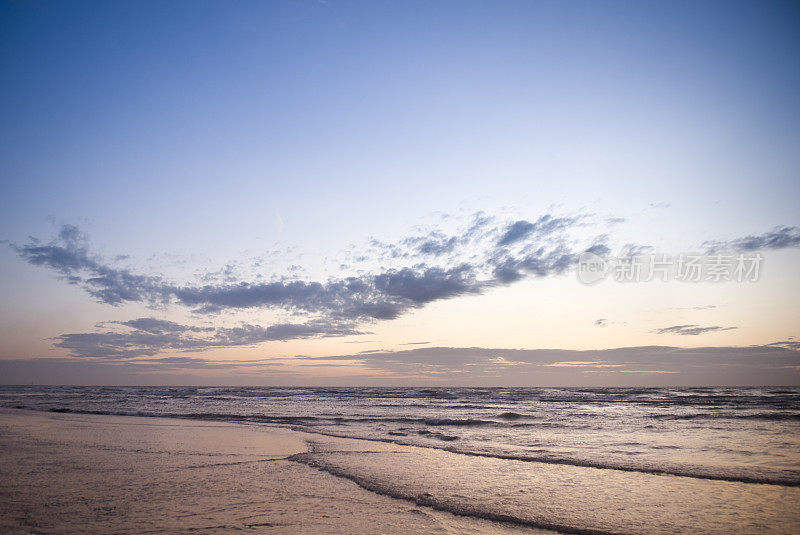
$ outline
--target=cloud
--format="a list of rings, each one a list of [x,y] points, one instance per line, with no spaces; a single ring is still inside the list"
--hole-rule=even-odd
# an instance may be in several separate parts
[[[560,361],[550,364],[546,364],[546,366],[557,367],[565,367],[588,368],[605,368],[622,367],[622,364],[610,364],[599,361]]]
[[[371,281],[374,288],[383,295],[412,302],[416,304],[421,304],[469,293],[480,293],[486,283],[477,281],[475,270],[471,265],[463,264],[454,268],[445,270],[440,268],[432,267],[419,271],[407,268],[398,271],[394,270],[374,276]]]
[[[527,277],[544,277],[562,274],[573,267],[582,251],[603,255],[609,252],[607,234],[596,235],[587,246],[577,247],[567,233],[587,215],[558,217],[548,214],[531,221],[520,220],[505,225],[480,213],[473,216],[471,224],[460,233],[448,234],[436,230],[389,245],[373,240],[373,249],[384,258],[399,261],[416,261],[410,265],[385,268],[320,282],[291,278],[291,274],[268,281],[251,281],[239,279],[229,264],[218,283],[202,277],[200,283],[173,283],[158,274],[143,274],[120,268],[89,251],[86,238],[76,226],[64,225],[55,240],[46,244],[34,239],[22,246],[10,245],[29,264],[51,268],[71,284],[78,285],[100,302],[112,305],[133,302],[157,306],[176,304],[191,308],[199,314],[215,313],[228,309],[271,308],[358,321],[394,319],[406,312],[435,301],[484,292],[493,287],[512,284]],[[800,244],[800,231],[794,227],[780,227],[769,233],[723,242],[706,242],[709,249],[727,248],[750,251],[758,249],[796,246]],[[627,243],[621,255],[640,255],[651,247]],[[431,256],[432,262],[419,260]]]
[[[166,294],[161,277],[134,274],[124,269],[116,269],[106,264],[99,258],[90,254],[85,244],[86,238],[75,225],[63,225],[60,230],[57,239],[44,245],[34,238],[25,246],[10,245],[21,258],[33,265],[49,267],[64,277],[71,284],[79,285],[99,301],[113,305],[131,301],[138,302],[164,300]]]
[[[796,227],[780,226],[768,232],[758,235],[751,235],[726,241],[722,240],[708,241],[703,244],[708,254],[717,254],[721,252],[729,252],[748,253],[762,250],[777,249],[800,247],[800,228]]]
[[[794,350],[800,351],[800,341],[795,337],[791,336],[786,340],[780,341],[769,344],[770,346],[781,347]]]
[[[187,332],[185,331],[204,332],[213,331],[213,327],[199,327],[182,325],[175,322],[148,317],[143,317],[132,320],[117,322],[111,322],[138,330],[143,332],[155,334],[174,333]]]
[[[620,373],[633,373],[656,374],[677,374],[681,373],[680,371],[670,370],[620,370]]]
[[[511,244],[521,240],[531,234],[535,228],[535,224],[522,220],[521,221],[517,221],[508,227],[506,231],[499,240],[498,245],[503,246]]]
[[[458,236],[447,236],[435,231],[427,236],[408,238],[404,240],[404,244],[412,246],[413,250],[422,255],[430,255],[438,257],[450,253],[454,252],[461,241]]]
[[[341,276],[332,276],[325,280],[306,280],[291,269],[268,280],[259,275],[249,280],[239,275],[231,262],[217,273],[200,276],[193,281],[175,282],[158,273],[139,272],[118,266],[119,259],[106,259],[90,250],[87,238],[76,225],[63,225],[55,238],[46,244],[32,237],[25,245],[8,244],[25,262],[50,269],[68,283],[80,287],[99,302],[114,306],[135,302],[156,308],[175,306],[189,308],[196,316],[249,309],[270,309],[304,317],[304,321],[283,323],[269,326],[251,325],[223,328],[195,327],[146,317],[114,324],[120,328],[102,332],[64,334],[56,338],[56,346],[68,349],[72,355],[126,357],[132,355],[155,355],[164,350],[194,350],[252,344],[265,341],[354,334],[374,322],[393,319],[437,301],[478,294],[531,277],[548,277],[564,274],[573,267],[584,250],[605,256],[609,251],[607,233],[575,240],[571,232],[593,216],[585,214],[562,216],[546,214],[532,220],[501,221],[480,212],[473,215],[465,227],[449,232],[436,228],[386,244],[373,239],[367,250],[352,249],[350,260],[361,268]],[[800,234],[796,227],[780,227],[769,233],[714,244],[746,250],[795,246],[800,242]],[[676,326],[658,332],[692,335],[724,328],[720,327]],[[650,248],[629,243],[622,254],[640,254]]]
[[[648,253],[653,251],[653,247],[651,246],[632,243],[626,243],[622,248],[619,254],[619,258],[629,258],[641,256]]]
[[[534,222],[523,220],[516,221],[508,226],[498,241],[499,246],[507,246],[516,243],[533,235],[545,236],[565,229],[575,224],[579,218],[575,217],[554,217],[548,214],[542,216]]]
[[[279,323],[265,327],[245,323],[236,327],[193,327],[148,317],[123,322],[112,322],[127,328],[123,330],[109,330],[102,332],[80,333],[68,333],[56,336],[54,346],[68,350],[72,357],[106,359],[128,359],[158,355],[165,351],[199,351],[217,348],[254,345],[261,342],[362,334],[352,323],[332,323],[319,319],[301,323]]]
[[[204,358],[170,356],[172,357],[150,358],[131,360],[124,363],[133,366],[140,371],[157,371],[161,372],[171,370],[239,369],[268,368],[285,366],[285,362],[278,361],[274,359],[259,359],[247,361],[239,360],[227,360],[223,361]],[[118,361],[115,365],[120,365]]]
[[[684,384],[688,385],[753,384],[753,380],[767,384],[792,384],[800,378],[799,374],[785,375],[787,367],[800,366],[800,351],[781,342],[775,345],[740,347],[714,347],[682,348],[667,346],[648,346],[593,350],[526,349],[435,347],[318,357],[296,357],[309,362],[355,363],[369,371],[412,384],[436,382],[455,385],[556,386],[604,384],[611,385],[648,384]],[[658,379],[668,375],[669,379]]]
[[[541,277],[552,275],[562,274],[574,265],[577,261],[579,253],[570,249],[562,243],[553,247],[543,246],[526,254],[520,255],[511,255],[500,253],[489,261],[494,267],[492,274],[497,284],[507,285],[520,280],[529,275]]]
[[[605,327],[609,324],[606,318],[600,318],[596,320],[595,319],[594,325],[600,327]]]
[[[243,360],[219,360],[181,356],[115,358],[63,358],[0,360],[0,381],[9,384],[26,384],[32,380],[53,384],[206,384],[218,384],[222,375],[227,384],[335,384],[347,386],[370,385],[536,386],[725,385],[763,384],[796,385],[800,379],[800,351],[781,342],[761,346],[680,348],[667,346],[628,347],[600,350],[571,350],[434,347],[395,351],[378,351],[322,357],[296,356],[292,358]],[[318,370],[334,367],[339,370],[335,378]],[[201,374],[205,370],[216,370],[218,375]]]
[[[433,230],[423,235],[404,239],[396,244],[385,244],[373,240],[374,250],[391,258],[417,260],[411,265],[385,268],[321,282],[280,277],[268,282],[236,280],[232,269],[226,269],[221,282],[211,283],[206,276],[200,284],[170,282],[158,274],[142,274],[118,267],[89,251],[85,237],[77,227],[66,225],[50,243],[44,244],[34,239],[22,246],[10,245],[29,264],[51,268],[71,284],[78,285],[100,302],[112,305],[134,302],[157,306],[176,304],[188,307],[198,314],[216,313],[228,309],[267,308],[325,316],[336,320],[365,321],[393,319],[412,309],[418,308],[434,301],[483,292],[492,287],[511,283],[527,275],[542,276],[562,273],[574,263],[578,253],[565,244],[564,232],[580,218],[545,215],[533,222],[518,221],[505,230],[492,219],[478,212],[467,228],[452,236]],[[499,243],[506,245],[515,244],[517,248],[498,247],[495,241],[502,232]],[[435,257],[431,263],[417,261],[424,256]],[[524,232],[512,236],[509,231],[524,227]]]
[[[710,332],[726,331],[736,329],[736,327],[726,327],[716,326],[702,327],[698,325],[677,325],[654,330],[657,334],[672,334],[694,336]]]
[[[248,361],[224,360],[170,356],[170,357],[123,360],[110,360],[66,358],[43,358],[0,360],[0,382],[7,384],[63,384],[86,385],[109,384],[126,385],[198,385],[202,384],[219,385],[222,376],[226,384],[262,385],[266,382],[295,384],[302,379],[296,372],[286,368],[285,363],[272,359],[263,359]],[[213,370],[213,374],[203,373]]]

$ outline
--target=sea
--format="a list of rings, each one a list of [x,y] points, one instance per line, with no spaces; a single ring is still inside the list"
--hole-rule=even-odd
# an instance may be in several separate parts
[[[353,462],[354,456],[309,457],[305,462],[387,494],[455,512],[574,533],[671,532],[660,519],[651,525],[630,513],[608,514],[599,495],[616,486],[614,497],[639,485],[658,508],[661,492],[675,491],[674,502],[696,493],[709,519],[692,520],[696,532],[724,532],[726,521],[742,532],[790,532],[800,526],[800,387],[635,388],[474,388],[162,387],[1,386],[1,407],[61,413],[122,415],[236,422],[257,426],[284,427],[322,437],[363,439],[383,444],[381,463]],[[546,495],[558,505],[543,509],[519,493],[540,493],[563,480]],[[414,465],[399,469],[414,451],[442,452],[419,458],[416,468],[427,462],[427,468],[412,477]],[[442,473],[459,469],[446,477],[458,489],[447,489],[435,478],[426,484],[426,478],[439,469]],[[686,515],[675,521],[675,533],[684,532]],[[502,489],[503,500],[488,500],[492,489]],[[595,501],[599,517],[573,518],[588,515]],[[455,505],[451,495],[461,496],[467,505]],[[621,503],[636,503],[636,497],[629,497]],[[391,458],[391,445],[401,448]],[[575,496],[575,507],[564,504]]]

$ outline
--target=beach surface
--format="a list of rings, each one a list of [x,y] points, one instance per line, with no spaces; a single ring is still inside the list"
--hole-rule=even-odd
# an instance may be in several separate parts
[[[320,437],[283,429],[242,424],[159,418],[62,414],[0,408],[0,533],[167,533],[240,531],[262,533],[497,533],[546,533],[539,530],[451,514],[371,492],[350,481],[287,458],[310,451],[308,442]]]
[[[576,533],[581,534],[800,533],[800,486],[756,483],[498,458],[381,441],[336,437],[262,424],[171,418],[78,414],[0,408],[0,531],[15,533],[77,533],[218,532],[238,530],[265,533]]]

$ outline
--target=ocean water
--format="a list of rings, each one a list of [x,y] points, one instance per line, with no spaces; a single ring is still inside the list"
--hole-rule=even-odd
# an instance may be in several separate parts
[[[727,533],[800,532],[800,388],[387,388],[81,387],[1,386],[0,406],[67,413],[153,416],[238,422],[258,426],[283,426],[320,437],[311,450],[295,460],[352,480],[370,490],[456,513],[574,533]],[[374,440],[371,449],[355,441],[347,447],[329,437]]]

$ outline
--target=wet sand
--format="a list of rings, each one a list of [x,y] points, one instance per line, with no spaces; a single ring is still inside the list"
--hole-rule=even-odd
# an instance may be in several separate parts
[[[546,533],[510,524],[457,515],[371,492],[353,482],[289,458],[304,453],[321,437],[275,428],[242,424],[169,419],[46,413],[0,408],[0,532],[7,533],[206,533],[238,531],[261,533],[430,533],[434,534],[479,533]]]

